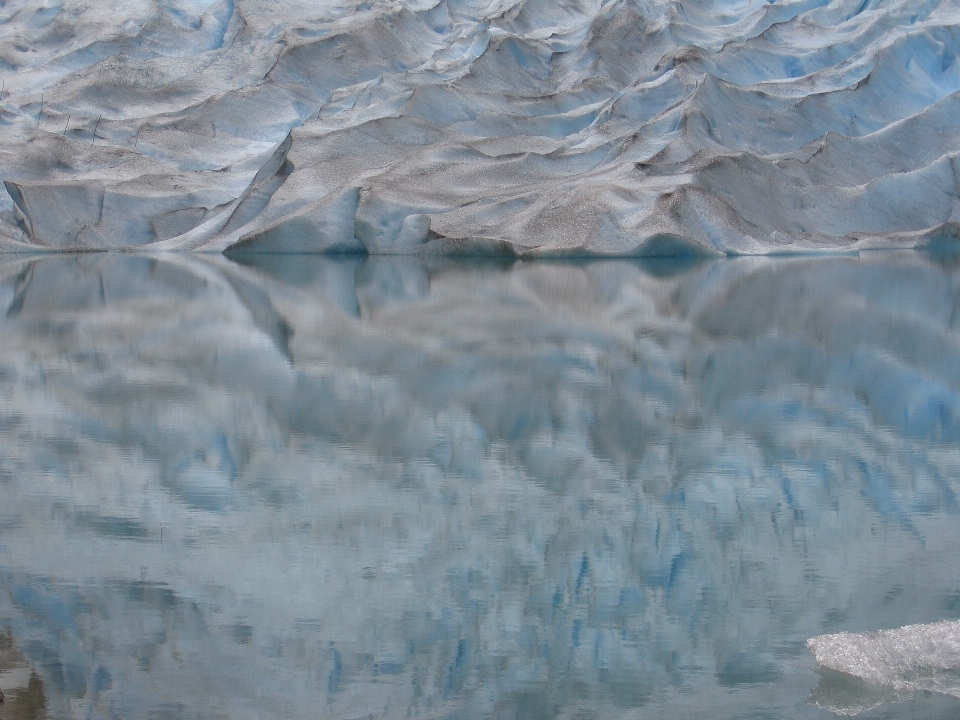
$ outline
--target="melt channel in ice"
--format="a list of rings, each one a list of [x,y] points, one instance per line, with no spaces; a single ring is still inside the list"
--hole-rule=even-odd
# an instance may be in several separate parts
[[[380,254],[660,255],[956,244],[960,214],[957,149],[960,145],[960,6],[953,0],[825,0],[670,2],[659,0],[431,0],[314,2],[305,0],[127,0],[107,4],[83,0],[19,0],[0,4],[0,176],[7,189],[0,201],[0,249],[154,249],[361,252]]]

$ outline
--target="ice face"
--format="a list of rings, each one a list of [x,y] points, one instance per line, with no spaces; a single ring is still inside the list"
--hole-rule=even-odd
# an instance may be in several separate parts
[[[0,8],[1,136],[0,174],[9,196],[1,202],[0,247],[8,249],[145,247],[208,250],[364,252],[379,254],[661,255],[955,244],[960,216],[956,165],[960,8],[951,0],[737,2],[677,3],[660,1],[422,0],[358,2],[255,1],[71,3],[24,0]]]

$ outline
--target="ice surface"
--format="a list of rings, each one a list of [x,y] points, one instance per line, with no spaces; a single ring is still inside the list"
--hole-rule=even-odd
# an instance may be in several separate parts
[[[863,633],[840,633],[815,637],[808,640],[807,645],[819,664],[824,668],[858,678],[873,686],[888,686],[901,695],[879,692],[874,688],[869,688],[868,695],[874,701],[866,703],[850,702],[849,698],[837,703],[838,693],[834,692],[833,703],[822,702],[818,703],[841,714],[854,715],[887,699],[895,699],[916,690],[929,690],[960,697],[960,621],[944,621],[936,623],[906,626],[897,629]]]
[[[0,203],[0,249],[145,247],[206,250],[370,252],[380,254],[468,253],[641,255],[733,253],[957,243],[960,214],[957,174],[960,8],[953,0],[810,0],[680,3],[657,0],[507,0],[308,1],[200,0],[118,2],[19,0],[0,7],[0,174],[8,193]]]

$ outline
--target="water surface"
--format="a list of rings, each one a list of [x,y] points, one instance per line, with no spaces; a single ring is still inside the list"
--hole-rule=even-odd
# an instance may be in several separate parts
[[[736,259],[692,264],[653,260],[569,263],[427,262],[405,258],[154,256],[98,254],[0,260],[0,579],[0,686],[8,693],[7,709],[54,717],[323,718],[827,718],[863,710],[863,717],[939,718],[960,713],[960,699],[934,693],[903,694],[817,670],[804,641],[824,633],[865,631],[960,618],[960,271],[951,260],[920,253],[876,253],[860,257]]]

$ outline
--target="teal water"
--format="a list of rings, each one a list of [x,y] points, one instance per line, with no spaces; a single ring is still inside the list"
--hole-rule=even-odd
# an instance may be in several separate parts
[[[874,630],[960,618],[960,267],[952,259],[911,252],[842,257],[745,258],[716,261],[466,262],[288,256],[81,255],[0,259],[0,558],[0,686],[7,694],[2,717],[105,718],[831,718],[842,712],[872,718],[943,718],[960,714],[960,698],[878,687],[818,669],[804,642],[817,634]]]

